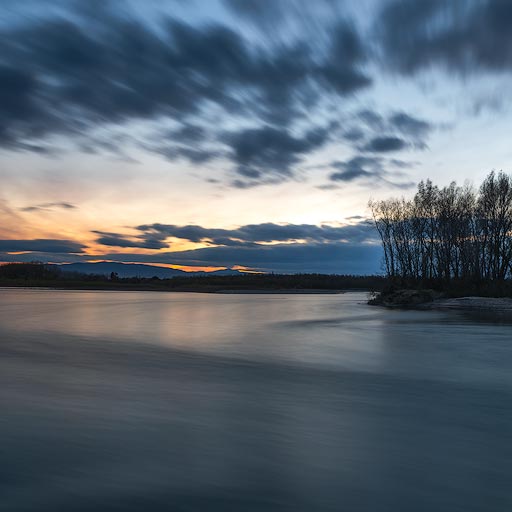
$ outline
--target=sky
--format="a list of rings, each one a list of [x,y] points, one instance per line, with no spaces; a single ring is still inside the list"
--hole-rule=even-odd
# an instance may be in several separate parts
[[[144,263],[193,270],[233,268],[261,271],[362,274],[382,272],[381,253],[367,201],[392,196],[411,196],[418,182],[429,178],[442,186],[454,181],[478,184],[492,170],[511,170],[512,156],[509,133],[512,120],[512,2],[499,0],[164,0],[1,0],[0,13],[0,261],[39,261],[55,263],[107,261]]]

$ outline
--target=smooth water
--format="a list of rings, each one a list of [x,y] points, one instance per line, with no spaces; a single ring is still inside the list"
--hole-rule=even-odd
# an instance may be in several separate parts
[[[365,293],[334,295],[219,295],[176,293],[30,290],[0,290],[0,511],[38,511],[61,512],[258,511],[389,511],[512,511],[512,324],[483,323],[454,313],[391,311],[367,306]]]

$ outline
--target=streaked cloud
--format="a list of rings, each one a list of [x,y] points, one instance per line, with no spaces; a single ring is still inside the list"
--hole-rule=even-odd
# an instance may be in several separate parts
[[[46,239],[33,239],[29,240],[0,240],[0,252],[27,252],[50,253],[57,253],[61,254],[74,253],[82,253],[86,247],[86,246],[78,242],[70,240]]]
[[[20,208],[20,211],[27,212],[49,211],[57,209],[71,210],[77,208],[76,206],[70,203],[64,202],[50,202],[48,203],[44,203]]]
[[[356,244],[344,243],[318,244],[282,244],[253,247],[210,247],[194,250],[170,252],[165,251],[154,254],[128,253],[105,253],[101,255],[58,254],[53,256],[47,253],[33,253],[15,256],[0,252],[0,261],[29,261],[38,260],[52,262],[73,262],[97,260],[154,264],[167,264],[201,268],[210,267],[230,267],[241,266],[262,271],[290,273],[301,272],[335,273],[340,274],[371,274],[380,272],[381,248],[376,244]]]
[[[358,155],[344,161],[335,161],[330,164],[336,171],[330,174],[329,179],[334,182],[345,182],[345,183],[358,181],[377,182],[383,183],[391,187],[400,188],[411,188],[415,183],[404,179],[403,169],[408,168],[413,168],[415,164],[392,158],[388,159],[380,156]]]
[[[439,0],[364,0],[350,3],[343,0],[222,0],[200,4],[188,2],[92,2],[49,0],[43,3],[30,0],[0,5],[0,35],[3,43],[0,67],[0,140],[2,191],[0,232],[3,262],[13,258],[72,261],[109,258],[118,261],[137,261],[228,266],[234,264],[272,269],[322,268],[307,258],[318,258],[328,270],[358,254],[364,265],[375,246],[375,234],[364,216],[369,196],[384,196],[394,187],[407,191],[416,182],[430,177],[439,181],[473,179],[495,167],[510,171],[511,160],[504,136],[510,123],[508,78],[512,67],[511,5],[503,0],[447,2]]]
[[[419,2],[408,0],[395,0],[384,3],[375,30],[379,35],[378,39],[385,65],[394,68],[402,73],[411,74],[433,67],[438,67],[450,73],[457,72],[465,75],[479,73],[483,71],[508,72],[512,71],[512,34],[510,30],[510,24],[512,20],[512,3],[502,0],[470,1],[461,1],[423,0]]]
[[[300,224],[280,224],[270,223],[247,225],[234,229],[207,228],[199,225],[188,225],[182,226],[157,223],[139,226],[135,229],[140,233],[133,237],[112,233],[94,232],[101,235],[96,241],[103,245],[123,247],[158,248],[169,245],[164,242],[170,238],[180,239],[199,244],[209,244],[219,246],[253,246],[272,243],[301,241],[305,243],[317,243],[346,242],[359,243],[377,241],[376,234],[372,221],[365,219],[352,224],[340,226]]]

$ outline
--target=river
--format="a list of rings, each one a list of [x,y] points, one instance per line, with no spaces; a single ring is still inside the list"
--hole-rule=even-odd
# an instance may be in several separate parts
[[[386,310],[366,305],[366,293],[327,295],[261,295],[1,289],[0,294],[0,510],[5,512],[264,511],[316,512],[331,511],[414,511],[457,512],[512,510],[512,324],[480,321],[455,312]]]

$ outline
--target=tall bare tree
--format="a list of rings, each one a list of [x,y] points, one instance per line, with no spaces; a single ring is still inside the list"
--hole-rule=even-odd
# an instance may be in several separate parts
[[[412,200],[393,198],[369,203],[377,230],[381,238],[384,255],[384,265],[388,276],[395,278],[448,282],[453,279],[503,281],[512,275],[512,177],[502,172],[498,173],[490,172],[478,191],[468,184],[459,187],[455,182],[442,188],[435,186],[430,180],[420,182],[416,193]]]

